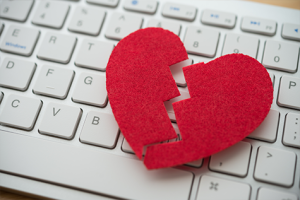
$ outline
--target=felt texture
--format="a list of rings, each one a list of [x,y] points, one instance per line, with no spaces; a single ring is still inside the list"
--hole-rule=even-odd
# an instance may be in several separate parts
[[[148,169],[155,169],[179,165],[209,156],[229,147],[243,139],[259,126],[269,112],[273,97],[273,89],[271,80],[267,71],[257,60],[242,54],[229,54],[221,57],[207,63],[200,63],[188,66],[183,69],[191,98],[173,103],[174,110],[182,141],[153,145],[147,147],[144,163]],[[172,126],[163,102],[180,95],[175,82],[168,66],[187,59],[187,55],[183,45],[178,36],[166,30],[159,28],[147,28],[136,31],[120,41],[113,51],[109,60],[106,73],[108,95],[113,113],[124,136],[135,153],[141,159],[144,146],[175,138],[176,134]]]
[[[178,142],[158,145],[148,147],[144,162],[148,169],[152,169],[173,166],[189,162],[212,155],[231,146],[240,141],[256,129],[263,121],[269,112],[273,98],[273,88],[271,80],[267,71],[256,59],[242,54],[229,54],[216,59],[206,64],[200,63],[184,67],[183,70],[191,98],[173,103],[174,110],[178,126],[181,134],[182,140]]]
[[[106,84],[108,96],[113,113],[122,133],[137,156],[141,159],[144,146],[177,137],[176,133],[171,124],[163,102],[180,95],[179,91],[170,71],[169,66],[189,58],[179,37],[170,31],[159,28],[145,28],[132,33],[120,41],[113,50],[106,69]]]

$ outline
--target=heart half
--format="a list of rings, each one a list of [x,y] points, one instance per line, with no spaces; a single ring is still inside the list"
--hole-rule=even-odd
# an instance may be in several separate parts
[[[191,98],[173,104],[175,114],[182,140],[177,142],[167,143],[148,146],[145,156],[144,163],[148,169],[155,169],[179,165],[209,156],[229,147],[243,139],[258,127],[268,114],[273,100],[273,89],[271,80],[267,71],[257,60],[242,54],[230,54],[218,58],[205,64],[201,63],[188,66],[183,69]],[[180,95],[178,89],[168,66],[187,59],[187,54],[183,45],[178,36],[166,30],[159,28],[147,28],[138,30],[121,40],[112,52],[106,71],[108,97],[116,120],[125,138],[136,154],[141,160],[144,146],[175,138],[177,136],[172,126],[163,102]]]

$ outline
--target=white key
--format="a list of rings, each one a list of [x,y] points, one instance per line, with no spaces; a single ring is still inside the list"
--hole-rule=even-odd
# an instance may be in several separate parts
[[[299,52],[299,45],[294,44],[290,43],[280,42],[272,40],[267,40],[265,44],[265,48],[262,63],[266,68],[268,68],[280,70],[294,73],[297,69]]]
[[[40,72],[37,80],[33,89],[33,92],[36,94],[48,96],[60,99],[64,99],[66,98],[74,76],[74,71],[72,70],[58,67],[50,66],[43,66]]]
[[[190,26],[187,29],[185,37],[183,42],[187,52],[188,53],[205,56],[208,57],[213,57],[215,56],[218,43],[220,34],[219,32],[211,29],[205,29],[200,27]]]
[[[300,148],[300,115],[298,114],[292,113],[288,113],[286,116],[285,124],[284,129],[283,144],[288,146],[292,146]]]
[[[0,90],[0,103],[1,103],[4,95]]]
[[[4,28],[4,24],[2,23],[1,22],[0,29],[0,37],[2,33],[2,32]]]
[[[165,101],[164,104],[168,113],[169,117],[172,122],[176,122],[175,113],[173,109],[172,103],[186,99],[190,98],[190,96],[188,92],[180,91],[181,95],[172,99],[168,100],[170,101]]]
[[[202,14],[201,21],[204,24],[228,28],[232,28],[235,26],[236,20],[236,15],[232,13],[230,13],[214,10],[204,10]]]
[[[10,26],[3,39],[0,47],[1,51],[17,54],[25,56],[29,56],[31,55],[33,51],[37,41],[40,34],[40,32],[39,31],[34,29],[16,26]]]
[[[279,120],[280,114],[278,111],[271,109],[270,110],[267,116],[264,120],[260,125],[260,126],[255,129],[251,134],[246,137],[251,138],[252,138],[261,140],[269,142],[275,142],[276,140],[277,133]]]
[[[17,174],[39,180],[63,185],[69,187],[92,192],[98,194],[103,194],[117,198],[144,200],[185,200],[189,198],[194,180],[193,173],[173,168],[168,168],[156,170],[148,170],[140,160],[129,158],[106,151],[102,151],[94,148],[85,148],[71,144],[76,141],[68,142],[64,142],[52,141],[45,139],[6,132],[0,130],[0,160],[6,162],[0,162],[0,170],[8,172],[12,174]]]
[[[89,39],[85,39],[83,40],[76,58],[75,63],[76,66],[88,68],[103,71],[105,71],[111,53],[114,47],[114,44],[106,42],[95,40]]]
[[[272,82],[273,88],[274,86],[275,75],[272,73],[268,72],[270,76]]]
[[[258,33],[259,34],[268,35],[272,36],[275,35],[277,27],[277,25],[276,21],[252,17],[243,17],[241,27],[242,30],[246,32]]]
[[[175,81],[178,86],[185,87],[187,86],[183,72],[182,68],[186,66],[192,65],[193,61],[192,59],[188,59],[186,60],[185,60],[181,62],[175,64],[171,66],[170,67],[171,72]]]
[[[23,91],[27,90],[28,87],[36,68],[36,64],[33,62],[27,61],[11,58],[5,58],[0,68],[0,86],[14,89]]]
[[[42,106],[42,102],[38,99],[30,98],[17,95],[13,94],[11,94],[5,99],[4,104],[0,113],[0,124],[29,131],[33,129],[35,123],[39,113]]]
[[[282,29],[282,34],[281,34],[283,38],[287,39],[300,41],[300,25],[298,24],[284,23]]]
[[[143,12],[141,13],[154,14],[156,11],[158,2],[154,0],[125,0],[123,8],[130,11]]]
[[[287,76],[282,76],[281,78],[278,97],[277,103],[279,106],[291,108],[300,110],[300,78],[298,78]]]
[[[179,36],[181,30],[181,26],[180,24],[175,22],[163,21],[155,19],[150,19],[148,23],[148,27],[160,27],[164,29],[166,29],[170,31]]]
[[[90,111],[87,115],[83,128],[81,132],[80,139],[81,142],[98,146],[109,148],[114,148],[118,137],[119,131],[118,125],[113,115],[111,114],[102,113],[94,111]]]
[[[75,11],[72,17],[72,19],[69,25],[68,30],[75,32],[92,35],[95,36],[99,35],[106,13],[104,10],[98,8],[88,7],[84,7],[78,6]]]
[[[184,164],[190,167],[194,167],[199,168],[201,167],[203,163],[203,159],[199,159],[199,160],[194,161]]]
[[[266,182],[283,186],[287,187],[291,187],[293,185],[296,160],[296,156],[294,152],[282,150],[277,149],[268,147],[261,146],[258,150],[255,169],[254,174],[254,178],[259,181]]]
[[[110,20],[109,25],[106,31],[105,36],[108,38],[113,39],[120,40],[127,36],[129,34],[141,28],[143,20],[143,18],[139,16],[126,14],[116,13],[115,13],[111,16]]]
[[[248,184],[231,181],[204,175],[205,176],[202,176],[200,180],[199,187],[197,195],[197,200],[214,200],[220,199],[241,200],[249,200],[251,191],[251,187]]]
[[[87,0],[88,3],[99,5],[111,7],[116,7],[118,5],[119,1],[120,0]]]
[[[123,141],[121,149],[122,147],[122,151],[125,151],[123,152],[134,154],[134,152],[127,141],[126,140],[124,137]]]
[[[67,64],[70,60],[77,41],[76,37],[71,35],[67,35],[51,32],[47,32],[44,38],[40,48],[37,55],[38,58],[41,59]]]
[[[241,53],[252,57],[256,59],[259,46],[259,39],[249,36],[242,35],[231,33],[227,33],[226,36],[222,53],[222,55],[230,54],[235,53]]]
[[[298,200],[297,196],[295,194],[283,192],[276,190],[274,190],[266,188],[260,188],[258,191],[257,200]]]
[[[173,3],[165,3],[163,9],[162,14],[163,16],[172,18],[184,20],[189,21],[194,21],[197,11],[196,7]]]
[[[14,20],[22,22],[26,21],[32,7],[34,1],[32,0],[21,1],[19,0],[13,0],[9,1],[7,0],[3,0],[0,4],[0,18],[2,18]]]
[[[45,26],[58,29],[62,28],[70,7],[67,3],[63,2],[55,1],[40,1],[38,8],[33,18],[32,23],[38,25]]]
[[[248,171],[249,162],[251,153],[251,144],[247,142],[240,141],[234,145],[222,151],[211,156],[209,167],[212,171],[215,171],[225,173],[242,177],[244,177],[247,175]]]
[[[106,83],[106,79],[104,75],[100,75],[92,73],[81,73],[78,80],[73,93],[72,98],[73,101],[79,103],[87,104],[99,107],[104,107],[107,105],[108,97],[107,99]]]
[[[53,136],[60,137],[66,139],[72,139],[74,136],[82,114],[82,110],[79,108],[71,106],[67,106],[62,104],[52,103],[53,102],[49,103],[46,109],[42,118],[41,124],[39,128],[39,133]]]

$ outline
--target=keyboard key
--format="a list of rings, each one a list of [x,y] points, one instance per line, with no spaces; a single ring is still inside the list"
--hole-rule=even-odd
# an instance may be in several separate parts
[[[166,29],[170,31],[179,36],[181,29],[181,25],[179,23],[173,22],[165,21],[154,19],[150,19],[148,23],[148,27],[160,27],[164,29]]]
[[[107,95],[106,86],[106,80],[105,75],[100,75],[92,73],[81,73],[78,80],[73,93],[72,98],[74,102],[86,104],[99,107],[105,107],[107,104],[108,99]]]
[[[73,70],[57,67],[51,66],[43,66],[40,72],[37,80],[33,89],[33,92],[36,94],[48,96],[55,98],[61,99],[65,99],[66,98],[73,79],[74,75],[75,74]]]
[[[125,0],[124,6],[123,6],[125,10],[140,12],[142,13],[153,14],[156,12],[158,2],[154,0]]]
[[[293,73],[297,71],[298,60],[299,52],[299,45],[294,44],[290,43],[280,42],[272,40],[267,40],[265,44],[265,48],[263,58],[262,64],[267,68],[275,69]]]
[[[2,22],[0,25],[0,37],[2,33],[4,28],[4,24]]]
[[[197,196],[197,200],[211,200],[222,199],[239,200],[246,199],[244,200],[249,200],[251,191],[251,187],[247,184],[236,182],[214,177],[203,175],[200,180],[198,192]]]
[[[114,13],[111,17],[108,27],[106,31],[105,36],[110,39],[113,39],[120,40],[127,36],[129,34],[141,28],[143,20],[143,18],[139,16],[131,15],[128,14]]]
[[[106,13],[104,10],[97,8],[88,7],[84,7],[78,6],[75,11],[75,12],[72,17],[72,19],[67,30],[80,33],[87,34],[95,36],[99,35]]]
[[[194,161],[184,164],[187,166],[191,167],[200,168],[201,167],[203,163],[203,159],[199,159],[199,160]]]
[[[255,33],[272,36],[275,35],[277,27],[277,25],[276,21],[272,20],[263,19],[259,18],[249,17],[243,17],[241,27],[242,30],[246,32],[250,32]]]
[[[0,170],[13,174],[17,174],[39,180],[62,185],[69,187],[114,197],[118,199],[131,199],[154,200],[158,199],[169,200],[178,200],[189,199],[190,194],[194,179],[193,173],[173,168],[168,168],[156,170],[148,170],[140,160],[128,158],[91,148],[85,148],[74,145],[32,137],[0,131],[0,161],[5,160],[5,162],[0,162]],[[21,160],[23,164],[18,164]],[[7,158],[9,151],[9,160]]]
[[[175,81],[177,85],[181,87],[185,87],[187,86],[183,72],[182,68],[186,66],[192,65],[193,61],[192,59],[189,59],[185,60],[181,62],[175,64],[171,66],[170,67],[171,72]]]
[[[59,137],[66,139],[72,139],[74,136],[82,114],[82,110],[79,108],[71,106],[67,106],[62,104],[52,103],[53,102],[49,103],[45,111],[38,131],[42,134],[54,136]]]
[[[126,140],[124,137],[123,141],[121,149],[122,147],[122,151],[125,151],[123,152],[134,154],[134,152],[127,141]]]
[[[114,47],[115,46],[111,43],[95,40],[89,39],[85,39],[83,40],[75,61],[75,65],[81,67],[103,71],[105,71],[111,53]]]
[[[296,160],[296,156],[294,152],[286,151],[268,147],[261,146],[258,150],[254,174],[254,178],[259,181],[275,184],[287,187],[291,187],[293,185]]]
[[[300,41],[300,25],[298,24],[284,23],[282,29],[282,34],[281,34],[283,38],[293,40]]]
[[[1,51],[17,54],[25,56],[29,56],[31,55],[33,51],[37,41],[40,34],[40,32],[39,31],[34,29],[17,26],[10,26],[3,39],[0,47]]]
[[[109,148],[113,148],[115,147],[119,132],[119,128],[117,123],[115,120],[114,116],[111,114],[102,113],[94,111],[90,111],[87,115],[80,137],[80,141],[84,143]]]
[[[279,90],[277,103],[279,106],[291,108],[300,110],[300,100],[299,102],[300,96],[300,78],[298,78],[287,76],[282,76],[281,78]]]
[[[222,55],[230,54],[235,53],[241,53],[252,57],[256,59],[259,46],[259,39],[249,36],[242,35],[231,33],[227,33],[226,36],[222,53]]]
[[[173,3],[166,3],[163,8],[162,15],[166,17],[178,19],[189,21],[194,21],[197,11],[196,7]]]
[[[257,200],[298,200],[297,196],[295,194],[283,192],[276,190],[274,190],[266,188],[260,188],[258,191],[258,193]]]
[[[211,156],[210,162],[209,164],[209,168],[213,171],[244,177],[247,175],[248,171],[249,162],[251,153],[251,145],[250,143],[241,141],[230,147],[222,151]]]
[[[30,98],[17,95],[13,94],[12,94],[10,95],[9,95],[4,103],[4,106],[1,107],[2,109],[0,113],[0,124],[3,125],[9,126],[20,129],[26,130],[28,131],[33,129],[34,125],[39,114],[40,110],[42,106],[42,101],[38,99]]]
[[[274,87],[274,83],[275,75],[274,74],[269,72],[270,77],[272,82],[273,87]]]
[[[206,29],[198,27],[192,26],[191,26],[187,28],[186,34],[183,42],[187,52],[188,53],[204,56],[209,57],[213,57],[215,56],[220,34],[219,32],[211,29]]]
[[[67,35],[51,32],[47,32],[42,43],[37,55],[38,58],[55,62],[66,64],[70,61],[71,57],[77,41],[76,37],[71,35]]]
[[[67,15],[69,11],[69,7],[70,7],[67,3],[63,2],[55,1],[40,1],[38,8],[33,18],[32,23],[36,25],[39,25],[48,27],[58,29],[62,28]]]
[[[298,114],[292,113],[288,113],[286,116],[284,129],[283,144],[289,146],[297,147],[300,148],[300,115]]]
[[[280,114],[278,111],[271,109],[270,110],[267,116],[264,120],[260,125],[260,126],[255,129],[249,136],[248,134],[248,138],[252,138],[261,140],[269,142],[275,142],[276,140],[278,128],[279,118],[280,118]]]
[[[164,104],[168,113],[169,117],[172,122],[176,122],[175,112],[174,112],[173,108],[172,103],[186,99],[190,98],[190,96],[188,92],[180,91],[181,95],[177,97],[176,97],[164,102]]]
[[[11,0],[9,1],[5,0],[0,3],[0,18],[8,19],[23,22],[25,22],[29,14],[32,7],[34,1],[32,0],[21,1],[19,0]]]
[[[88,3],[99,5],[111,7],[116,7],[118,5],[119,1],[120,0],[87,0]]]
[[[3,92],[0,91],[0,103],[1,103],[4,96]]]
[[[205,24],[222,27],[227,28],[234,28],[236,21],[236,15],[232,13],[222,12],[223,11],[209,10],[204,10],[202,14],[201,21],[204,25]]]
[[[36,64],[33,62],[27,61],[11,58],[5,58],[0,68],[0,86],[5,87],[6,87],[18,90],[23,91],[27,90],[28,87],[36,68]]]

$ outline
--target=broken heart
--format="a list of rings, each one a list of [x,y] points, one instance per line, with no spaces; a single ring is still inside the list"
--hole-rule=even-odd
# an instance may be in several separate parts
[[[175,114],[182,140],[176,142],[153,145],[147,148],[144,163],[148,169],[152,169],[175,166],[206,157],[225,149],[242,140],[260,125],[269,112],[273,97],[273,89],[271,80],[267,71],[256,59],[240,54],[232,54],[223,56],[205,64],[201,63],[188,66],[183,69],[191,98],[173,104]],[[137,156],[141,159],[144,146],[175,138],[177,136],[172,126],[163,102],[180,95],[179,91],[170,71],[169,66],[189,58],[179,37],[169,31],[159,28],[147,28],[136,31],[120,41],[111,54],[106,73],[108,95],[114,116],[124,136]]]

